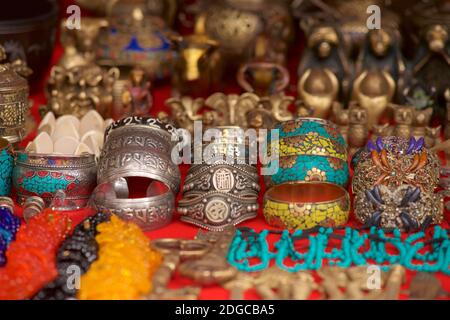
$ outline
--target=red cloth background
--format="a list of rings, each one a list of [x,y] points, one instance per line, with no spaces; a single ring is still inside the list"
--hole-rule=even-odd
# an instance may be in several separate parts
[[[172,223],[168,226],[161,229],[146,233],[150,239],[162,238],[168,237],[192,239],[198,231],[198,228],[179,221],[178,217],[175,217]],[[289,68],[291,75],[291,84],[287,94],[295,95],[297,79],[296,73],[303,42],[299,35],[296,43],[290,53]],[[154,99],[154,105],[151,111],[151,115],[155,115],[162,110],[168,111],[164,104],[165,100],[170,97],[171,90],[170,85],[166,83],[153,88],[152,92]],[[41,120],[38,112],[38,107],[46,103],[44,92],[45,79],[47,78],[48,74],[39,86],[35,88],[30,97],[34,102],[32,113],[38,123]],[[228,292],[218,286],[210,286],[202,289],[200,299],[228,299]],[[258,231],[263,229],[270,228],[265,222],[260,208],[257,219],[246,222],[240,225],[253,228]],[[92,213],[88,209],[64,213],[71,217],[75,224],[79,222],[88,215]],[[176,275],[169,286],[173,288],[182,287],[193,283],[189,280]],[[436,274],[441,281],[444,289],[450,292],[450,277],[442,274]],[[53,53],[52,65],[56,63],[60,57],[63,50],[58,42]],[[61,17],[65,17],[66,7],[74,2],[70,0],[61,0]],[[240,89],[235,85],[228,85],[222,90],[228,93],[239,93]],[[258,297],[254,290],[249,290],[245,295],[245,299],[257,299]],[[259,203],[261,208],[262,200],[265,189],[262,176],[260,182],[262,189],[260,194]],[[403,289],[406,289],[414,273],[408,270],[405,284]],[[36,136],[36,132],[32,132],[22,143],[23,147]],[[188,165],[180,165],[183,180],[188,168]],[[348,225],[357,225],[352,216]],[[316,299],[321,298],[317,292],[310,297]],[[442,226],[448,228],[448,224],[446,221]],[[17,213],[21,213],[21,208],[17,207]],[[181,192],[178,196],[178,201],[181,197]],[[408,297],[402,294],[402,298]]]

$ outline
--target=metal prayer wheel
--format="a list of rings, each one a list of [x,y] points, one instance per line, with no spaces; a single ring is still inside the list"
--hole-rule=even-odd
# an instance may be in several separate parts
[[[6,65],[0,65],[0,135],[6,139],[12,144],[19,142],[22,140],[24,134],[25,116],[29,108],[29,102],[28,98],[29,92],[29,87],[27,81]]]

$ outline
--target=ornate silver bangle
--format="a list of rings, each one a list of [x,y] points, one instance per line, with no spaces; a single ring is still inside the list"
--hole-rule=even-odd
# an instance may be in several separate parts
[[[186,177],[185,183],[183,187],[183,192],[189,192],[189,194],[202,194],[209,191],[218,191],[237,195],[243,193],[253,193],[257,195],[260,191],[260,187],[258,182],[259,178],[256,172],[256,168],[246,165],[213,164],[215,165],[201,165],[198,167],[190,168]]]
[[[181,215],[180,220],[190,223],[212,231],[222,231],[226,227],[230,225],[236,225],[246,220],[256,217],[258,208],[257,195],[251,194],[245,194],[240,196],[219,192],[210,192],[200,195],[186,194],[184,198],[178,202],[178,211]]]
[[[153,125],[147,125],[145,120],[150,118],[130,117],[128,122],[121,120],[111,125],[105,136],[105,144],[99,161],[98,170],[98,184],[124,177],[134,176],[151,178],[165,183],[175,194],[179,192],[180,174],[178,166],[173,163],[171,159],[171,133]]]
[[[171,136],[178,138],[177,130],[174,126],[169,123],[165,123],[160,120],[156,118],[135,116],[129,116],[131,117],[124,118],[114,122],[105,130],[105,142],[108,138],[109,134],[113,132],[116,129],[124,127],[133,126],[133,127],[138,126],[143,126],[147,128],[151,128],[159,131],[163,134],[167,133]]]
[[[29,153],[21,151],[16,151],[16,164],[13,171],[13,185],[16,191],[19,204],[23,204],[28,197],[33,196],[38,196],[42,197],[47,205],[50,205],[56,191],[63,190],[67,201],[64,206],[63,210],[73,210],[81,208],[85,206],[96,185],[96,176],[97,170],[94,155],[90,155],[86,154],[78,156],[50,155]]]
[[[156,196],[141,198],[128,198],[128,188],[121,183],[120,190],[115,182],[107,182],[97,186],[90,201],[90,205],[99,212],[116,215],[122,219],[128,221],[132,221],[145,231],[157,229],[165,226],[172,221],[173,213],[175,206],[175,199],[174,195],[169,188],[163,193]]]

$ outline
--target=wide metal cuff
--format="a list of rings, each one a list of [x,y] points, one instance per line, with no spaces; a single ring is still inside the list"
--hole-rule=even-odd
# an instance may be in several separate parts
[[[223,231],[228,225],[236,225],[246,220],[256,217],[258,208],[257,195],[251,194],[238,196],[231,194],[216,192],[211,192],[201,195],[186,195],[178,204],[178,211],[181,215],[180,220],[213,231]]]
[[[13,171],[13,185],[16,191],[19,203],[22,204],[29,196],[39,196],[43,198],[48,206],[53,199],[54,195],[57,190],[64,190],[67,202],[67,206],[63,209],[70,210],[74,210],[85,206],[90,196],[96,185],[96,176],[97,170],[94,155],[85,154],[80,156],[51,155],[27,153],[22,151],[16,151],[16,164]]]
[[[118,198],[116,194],[120,192],[115,190],[114,183],[108,182],[97,186],[90,201],[90,205],[99,212],[116,215],[122,219],[136,224],[144,231],[148,231],[160,228],[166,226],[172,221],[175,204],[175,198],[173,193],[168,188],[164,193],[160,195],[142,198],[128,198],[124,197]]]
[[[105,134],[105,142],[98,166],[98,184],[114,180],[124,177],[146,177],[165,183],[175,194],[179,192],[180,178],[180,174],[178,166],[173,163],[171,159],[171,153],[174,142],[171,139],[171,133],[164,129],[165,124],[161,124],[157,121],[153,122],[149,120],[153,118],[130,117],[114,123],[110,126]]]

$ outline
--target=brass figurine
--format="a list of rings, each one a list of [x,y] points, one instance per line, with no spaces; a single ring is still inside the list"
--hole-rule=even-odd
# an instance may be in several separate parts
[[[307,69],[300,79],[298,85],[298,92],[299,98],[303,101],[306,108],[311,110],[309,114],[313,117],[316,117],[324,119],[328,119],[329,116],[338,96],[339,90],[339,82],[335,74],[330,69],[324,68],[326,69]]]
[[[374,29],[368,31],[364,45],[359,55],[356,67],[356,73],[358,75],[367,70],[375,70],[386,71],[394,80],[397,84],[401,81],[406,68],[401,52],[400,45],[400,36],[397,30],[389,29]],[[399,89],[401,90],[402,86],[398,85]]]
[[[358,101],[361,106],[367,110],[369,131],[374,125],[378,124],[382,116],[387,109],[394,96],[396,88],[395,82],[388,72],[384,71],[380,71],[363,71],[355,80],[353,84],[353,89],[352,96],[353,100]]]
[[[426,128],[429,126],[433,112],[433,108],[429,107],[430,108],[422,109],[414,109],[413,112],[413,122],[412,135],[417,139],[421,137],[425,137],[426,135]]]
[[[349,154],[351,155],[355,153],[359,149],[365,146],[367,142],[369,133],[368,126],[368,113],[366,109],[355,103],[349,106],[349,125],[348,140]]]
[[[441,131],[442,127],[440,126],[436,126],[438,127],[426,127],[426,132],[424,137],[425,139],[425,146],[428,148],[432,148],[440,143]]]
[[[347,95],[350,78],[351,68],[344,51],[341,37],[336,29],[330,26],[320,25],[313,28],[309,34],[307,40],[307,47],[306,47],[299,66],[298,72],[300,80],[308,69],[315,69],[330,70],[340,82],[341,84],[338,91],[341,98]]]
[[[207,98],[205,101],[205,105],[211,109],[217,111],[219,125],[223,126],[232,125],[237,125],[244,128],[248,127],[247,118],[247,113],[252,110],[255,109],[260,99],[255,93],[245,93],[240,95],[232,94],[227,95],[222,93],[215,93]]]
[[[201,121],[205,115],[199,113],[200,109],[202,108],[204,103],[204,99],[200,98],[193,99],[192,97],[184,96],[180,98],[171,98],[166,100],[165,105],[170,108],[173,120],[178,127],[186,129],[191,133],[195,132],[194,131],[194,121]]]
[[[372,133],[372,139],[374,142],[376,141],[378,137],[387,137],[392,136],[395,128],[388,123],[384,123],[386,124],[376,125],[374,127]]]
[[[342,105],[343,104],[341,104],[337,102],[332,107],[332,117],[333,121],[337,124],[338,127],[340,132],[344,138],[347,144],[348,142],[348,137],[350,120],[349,109],[344,109]]]
[[[346,52],[352,58],[357,57],[359,51],[363,46],[364,40],[368,31],[367,23],[368,19],[367,8],[372,5],[376,5],[381,8],[381,24],[383,28],[387,27],[393,29],[398,29],[400,22],[399,16],[387,6],[387,2],[382,0],[348,0],[344,1],[340,0],[304,0],[302,1],[292,1],[292,6],[296,17],[300,19],[305,28],[314,23],[323,22],[331,23],[338,26],[345,40]]]
[[[121,97],[122,106],[121,110],[114,110],[113,112],[114,118],[119,119],[133,115],[138,116],[148,116],[153,103],[153,99],[150,92],[151,82],[146,79],[145,72],[142,68],[136,67],[130,71],[130,82],[125,85]]]
[[[395,136],[403,138],[408,139],[412,136],[413,130],[412,128],[414,120],[414,112],[412,107],[410,106],[396,105],[394,108],[394,119],[395,123],[394,134]]]
[[[111,117],[113,98],[112,91],[114,83],[119,77],[119,70],[116,68],[112,68],[106,71],[94,64],[90,64],[85,66],[79,66],[68,69],[58,66],[53,66],[47,85],[46,91],[48,103],[47,107],[48,111],[53,111],[56,116],[71,114],[81,117],[92,109],[96,110],[105,118]]]
[[[287,96],[283,93],[279,93],[268,97],[261,98],[258,104],[256,109],[250,110],[247,114],[247,121],[248,127],[256,129],[263,128],[269,129],[273,127],[277,122],[284,122],[290,120],[294,118],[293,114],[289,110],[289,106],[293,103],[295,99],[291,96]]]

